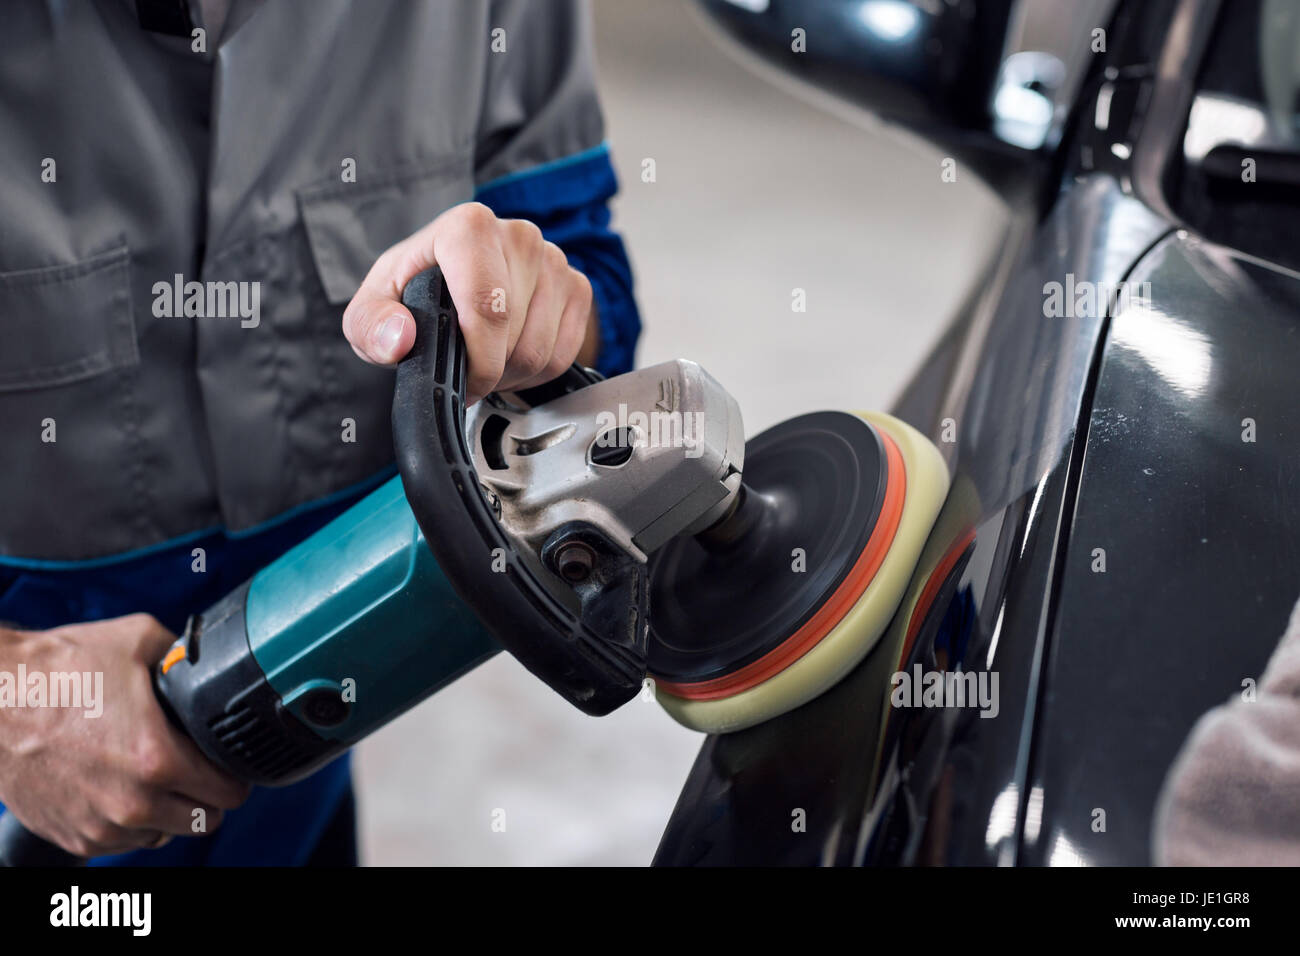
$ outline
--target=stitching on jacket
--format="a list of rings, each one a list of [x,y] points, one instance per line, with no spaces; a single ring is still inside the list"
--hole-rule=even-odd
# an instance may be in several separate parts
[[[293,230],[297,222],[303,222],[302,206],[342,199],[359,200],[388,188],[451,175],[460,172],[468,174],[473,169],[470,155],[448,157],[426,164],[407,164],[373,175],[367,175],[362,182],[348,183],[329,181],[298,187],[292,191],[299,205],[296,222],[270,226],[206,253],[206,263],[213,266],[230,257],[240,255],[266,237],[279,237]]]
[[[452,155],[425,163],[406,163],[372,174],[367,174],[359,182],[345,183],[334,178],[329,181],[304,186],[297,189],[296,194],[302,202],[334,199],[346,196],[350,198],[362,196],[369,192],[462,172],[469,173],[472,169],[472,158],[468,153]]]
[[[128,267],[130,262],[129,249],[124,245],[114,249],[71,264],[35,268],[4,273],[0,273],[0,287],[16,287],[23,288],[79,279],[102,270]]]
[[[139,357],[130,285],[130,248],[122,247],[74,264],[28,270],[0,275],[0,288],[37,288],[46,285],[80,280],[99,273],[111,274],[119,270],[125,274],[120,287],[116,287],[104,303],[113,310],[107,316],[109,324],[109,344],[89,354],[55,364],[0,372],[0,389],[15,389],[52,387],[72,383],[118,367],[129,367],[138,363]],[[114,360],[115,345],[121,340],[127,344],[119,361]]]

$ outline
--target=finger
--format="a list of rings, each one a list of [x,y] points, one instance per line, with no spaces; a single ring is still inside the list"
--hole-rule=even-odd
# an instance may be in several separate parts
[[[118,841],[130,841],[133,846],[151,846],[156,844],[160,834],[183,835],[207,832],[219,826],[224,814],[220,808],[195,801],[184,796],[154,787],[136,784],[127,787],[105,802],[101,815],[104,820],[124,832],[116,834]]]
[[[512,310],[510,346],[512,350],[524,326],[528,310],[539,279],[546,265],[548,248],[558,254],[558,248],[547,242],[538,226],[529,220],[507,219],[499,221],[502,248],[510,274],[517,308]]]
[[[579,281],[572,284],[573,291],[567,300],[558,327],[556,340],[547,366],[534,382],[520,387],[525,387],[550,381],[562,374],[577,360],[588,335],[592,312],[590,287],[584,276],[570,270]]]
[[[172,730],[178,758],[178,768],[163,785],[169,784],[172,790],[191,801],[191,806],[210,806],[227,810],[236,809],[246,801],[251,792],[251,786],[224,773],[213,765],[193,744],[178,733]]]
[[[413,317],[401,301],[403,291],[410,279],[434,263],[434,232],[440,220],[435,221],[387,250],[373,264],[343,314],[342,325],[344,334],[358,356],[369,363],[386,366],[394,364],[409,352],[416,334]]]
[[[76,857],[87,859],[129,849],[133,846],[123,830],[114,826],[97,813],[86,803],[71,817],[31,817],[26,812],[18,813],[13,806],[6,807],[6,812],[15,815],[28,831],[53,844]],[[101,843],[90,835],[104,838],[107,842]]]
[[[602,343],[602,334],[599,315],[599,310],[594,298],[593,288],[587,278],[579,273],[582,288],[581,293],[584,306],[577,310],[582,324],[581,340],[574,361],[588,367],[595,367],[600,356]]]
[[[415,322],[409,310],[398,301],[363,288],[345,310],[343,322],[344,333],[357,355],[369,363],[382,366],[390,366],[398,362],[410,351],[416,337]]]
[[[561,283],[567,284],[567,277],[555,269],[553,261],[549,267],[544,267],[538,276],[521,332],[508,357],[499,388],[506,390],[532,386],[550,380],[542,377],[551,363],[566,302],[565,291]],[[549,247],[563,261],[563,253],[551,243]]]
[[[138,831],[145,840],[141,845],[151,845],[160,832],[172,836],[188,836],[213,832],[220,826],[224,818],[224,811],[217,807],[198,803],[180,794],[159,792],[154,798],[152,814],[148,824]]]
[[[98,856],[115,855],[143,849],[159,849],[174,838],[172,834],[166,834],[157,829],[129,829],[114,827],[112,831],[114,835],[111,842],[96,842],[91,845],[89,853],[78,854],[92,858]]]
[[[69,842],[59,841],[64,847],[79,856],[88,858],[128,852],[143,845],[140,833],[129,828],[123,827],[100,815],[97,815],[79,825],[77,834]]]
[[[463,216],[449,224],[446,231],[437,233],[435,251],[451,296],[456,306],[468,356],[466,403],[471,404],[495,389],[505,369],[506,360],[522,329],[532,291],[526,269],[520,268],[518,278],[514,275],[494,224],[490,230],[480,214]]]
[[[211,806],[233,810],[244,802],[251,791],[249,785],[235,779],[215,767],[186,736],[172,726],[158,705],[145,715],[146,726],[133,756],[132,776],[161,791],[174,792],[187,798],[195,805]]]

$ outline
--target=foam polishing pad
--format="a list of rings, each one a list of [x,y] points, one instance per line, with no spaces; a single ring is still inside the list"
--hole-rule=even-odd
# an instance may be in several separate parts
[[[871,653],[887,658],[889,672],[905,671],[932,610],[945,606],[940,596],[947,592],[949,601],[975,544],[975,529],[982,512],[980,497],[969,476],[960,475],[952,484],[918,561],[912,579],[888,628]],[[870,793],[874,791],[887,759],[885,745],[891,722],[897,712],[891,703],[890,687],[882,684],[879,742],[873,764]]]
[[[732,515],[704,534],[675,539],[653,556],[649,666],[660,704],[682,725],[712,734],[741,730],[790,711],[827,690],[854,668],[879,640],[897,610],[948,490],[948,470],[937,449],[915,429],[884,413],[817,412],[782,423],[746,442],[745,486]]]

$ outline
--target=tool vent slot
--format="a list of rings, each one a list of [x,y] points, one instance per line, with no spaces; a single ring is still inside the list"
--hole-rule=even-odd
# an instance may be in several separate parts
[[[280,728],[271,726],[250,707],[238,703],[227,707],[225,713],[211,720],[208,725],[224,748],[265,777],[277,778],[305,765],[312,759],[312,754],[299,747],[294,740],[283,735]]]

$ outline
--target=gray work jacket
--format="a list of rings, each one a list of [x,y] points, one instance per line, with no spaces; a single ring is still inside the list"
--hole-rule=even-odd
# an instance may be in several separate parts
[[[578,0],[266,0],[233,0],[222,34],[197,53],[192,39],[142,30],[132,0],[69,3],[9,0],[0,12],[0,500],[0,556],[72,562],[137,550],[205,528],[246,529],[371,476],[391,462],[391,372],[357,360],[340,329],[341,310],[378,254],[490,180],[597,146],[604,135],[594,85],[587,14]]]

